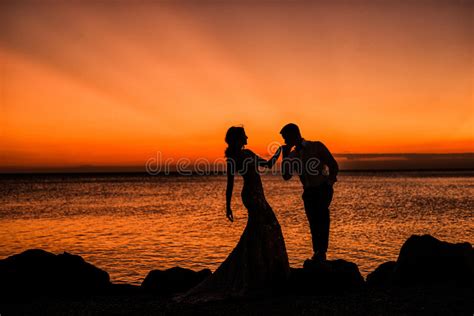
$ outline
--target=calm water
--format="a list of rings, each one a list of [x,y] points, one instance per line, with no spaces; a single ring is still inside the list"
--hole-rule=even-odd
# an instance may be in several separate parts
[[[246,223],[246,212],[240,200],[241,181],[237,181],[234,193],[234,224],[225,219],[225,176],[193,177],[160,177],[129,175],[57,176],[3,176],[0,180],[0,258],[32,248],[40,248],[56,253],[66,251],[83,256],[88,261],[109,272],[113,281],[139,284],[150,270],[180,266],[195,269],[207,268],[215,269],[225,258],[237,243]],[[336,186],[331,213],[331,229],[329,259],[341,258],[357,263],[364,276],[382,262],[396,259],[402,242],[411,235],[428,233],[448,241],[474,241],[474,173],[382,173],[342,174]],[[295,267],[301,266],[304,260],[312,255],[309,229],[301,198],[302,189],[297,179],[285,182],[276,176],[266,175],[263,179],[266,195],[282,226],[291,265]]]

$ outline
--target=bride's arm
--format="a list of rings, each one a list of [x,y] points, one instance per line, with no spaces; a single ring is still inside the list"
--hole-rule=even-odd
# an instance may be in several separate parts
[[[275,164],[279,157],[281,152],[281,147],[279,147],[276,151],[274,155],[268,160],[266,160],[262,158],[257,155],[255,155],[257,162],[258,165],[263,167],[272,168],[274,164]]]
[[[228,159],[227,164],[227,178],[226,199],[226,216],[232,223],[233,221],[233,214],[231,208],[231,202],[233,190],[234,182],[234,170],[235,170],[234,166],[234,162]]]

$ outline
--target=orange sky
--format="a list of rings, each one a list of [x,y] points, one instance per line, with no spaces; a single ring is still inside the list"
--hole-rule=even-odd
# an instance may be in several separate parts
[[[165,157],[221,157],[225,146],[223,139],[229,125],[244,124],[249,138],[249,147],[264,155],[267,143],[280,140],[279,129],[287,122],[297,122],[306,138],[322,140],[335,153],[427,153],[474,152],[474,57],[473,1],[415,1],[400,6],[396,1],[347,2],[336,4],[312,4],[308,2],[262,2],[258,4],[219,1],[166,3],[121,1],[80,2],[44,1],[1,1],[0,13],[0,167],[31,166],[121,165],[142,164],[158,150]]]

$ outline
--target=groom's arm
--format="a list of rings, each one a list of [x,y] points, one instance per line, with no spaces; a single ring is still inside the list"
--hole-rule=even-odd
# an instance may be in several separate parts
[[[279,158],[281,152],[281,148],[278,148],[274,155],[268,160],[262,158],[251,151],[249,149],[248,151],[254,158],[256,161],[258,166],[265,167],[271,169]]]
[[[319,142],[321,149],[320,153],[321,157],[320,157],[323,162],[323,163],[327,165],[329,169],[329,179],[328,179],[331,184],[334,184],[337,180],[337,175],[339,171],[338,163],[337,162],[327,147],[321,142]]]
[[[292,177],[292,160],[291,149],[292,148],[287,145],[283,145],[282,148],[282,176],[284,180],[290,180]]]

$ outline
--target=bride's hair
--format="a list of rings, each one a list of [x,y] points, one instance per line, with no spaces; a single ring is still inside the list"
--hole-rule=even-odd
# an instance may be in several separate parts
[[[233,126],[228,129],[225,137],[225,141],[228,145],[228,146],[225,151],[225,157],[230,158],[237,158],[238,155],[243,146],[241,140],[245,138],[245,132],[243,127],[237,126]]]

